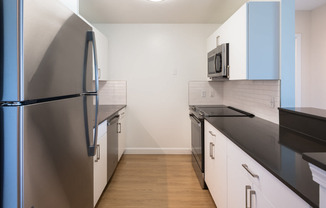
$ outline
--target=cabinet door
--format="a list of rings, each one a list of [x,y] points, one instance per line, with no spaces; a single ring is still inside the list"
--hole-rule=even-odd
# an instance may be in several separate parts
[[[205,120],[205,180],[214,201],[217,206],[222,208],[227,206],[227,168],[226,141],[227,143],[226,137],[217,130],[209,123]]]
[[[118,129],[118,161],[119,161],[124,153],[125,149],[126,137],[126,118],[125,120],[126,109],[124,108],[119,112],[120,118],[119,116]]]
[[[217,207],[227,207],[227,157],[226,142],[227,142],[226,138],[223,134],[216,130],[214,133],[216,136],[214,152],[215,150],[215,174],[214,178],[216,183],[216,203]]]
[[[103,121],[98,127],[98,141],[97,145],[96,154],[93,159],[93,167],[94,193],[94,206],[95,206],[103,191],[106,185],[107,181],[107,121]]]
[[[106,133],[98,140],[97,151],[96,149],[96,154],[94,157],[94,206],[95,206],[103,191],[106,185],[107,181],[107,135]]]
[[[273,204],[265,197],[263,193],[259,188],[254,185],[253,186],[254,194],[250,196],[250,195],[248,196],[252,198],[248,199],[252,201],[252,205],[251,208],[274,208]]]
[[[239,166],[239,161],[236,161],[236,158],[228,157],[228,161],[227,159],[228,165],[228,180],[227,178],[228,184],[228,191],[227,189],[228,197],[228,208],[238,208],[245,207],[249,206],[249,202],[250,191],[252,188],[252,184],[244,172],[241,166],[240,164]]]
[[[247,28],[246,19],[247,21],[246,5],[243,5],[240,9],[233,14],[221,27],[220,37],[219,40],[220,44],[225,43],[229,43],[229,52],[230,74],[230,80],[236,80],[247,79],[247,35],[246,30],[247,32]]]
[[[215,165],[215,161],[214,159],[216,155],[215,152],[215,137],[216,133],[215,133],[214,129],[209,123],[205,121],[205,133],[204,131],[205,139],[205,181],[212,196],[216,204],[216,188]]]

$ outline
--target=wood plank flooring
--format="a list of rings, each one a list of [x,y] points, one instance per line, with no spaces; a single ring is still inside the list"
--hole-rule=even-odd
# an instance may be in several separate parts
[[[124,155],[120,161],[115,173],[111,181],[102,195],[96,207],[97,208],[184,208],[216,208],[216,207],[208,191],[201,188],[192,167],[191,160],[191,155]]]

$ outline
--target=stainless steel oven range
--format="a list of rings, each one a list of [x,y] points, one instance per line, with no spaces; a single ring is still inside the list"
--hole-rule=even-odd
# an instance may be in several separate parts
[[[191,122],[191,134],[192,156],[192,165],[200,184],[203,189],[207,188],[205,181],[205,176],[204,145],[204,137],[205,139],[204,130],[204,119],[207,117],[252,117],[255,115],[240,110],[235,108],[222,105],[216,105],[212,106],[204,105],[206,106],[200,105],[202,106],[189,106],[189,115]]]

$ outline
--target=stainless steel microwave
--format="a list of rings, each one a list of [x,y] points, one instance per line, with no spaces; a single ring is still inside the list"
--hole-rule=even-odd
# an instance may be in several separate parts
[[[208,53],[208,77],[213,78],[229,78],[229,43],[225,43],[218,46],[214,49]]]

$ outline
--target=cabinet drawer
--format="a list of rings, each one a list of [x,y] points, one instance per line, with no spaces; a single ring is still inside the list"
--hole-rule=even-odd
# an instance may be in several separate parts
[[[255,162],[252,158],[236,145],[233,142],[229,141],[227,145],[228,151],[228,156],[231,160],[236,161],[238,168],[239,172],[241,169],[241,173],[244,173],[251,182],[259,187],[261,176],[260,178],[261,173],[261,169],[257,168],[258,163]]]

